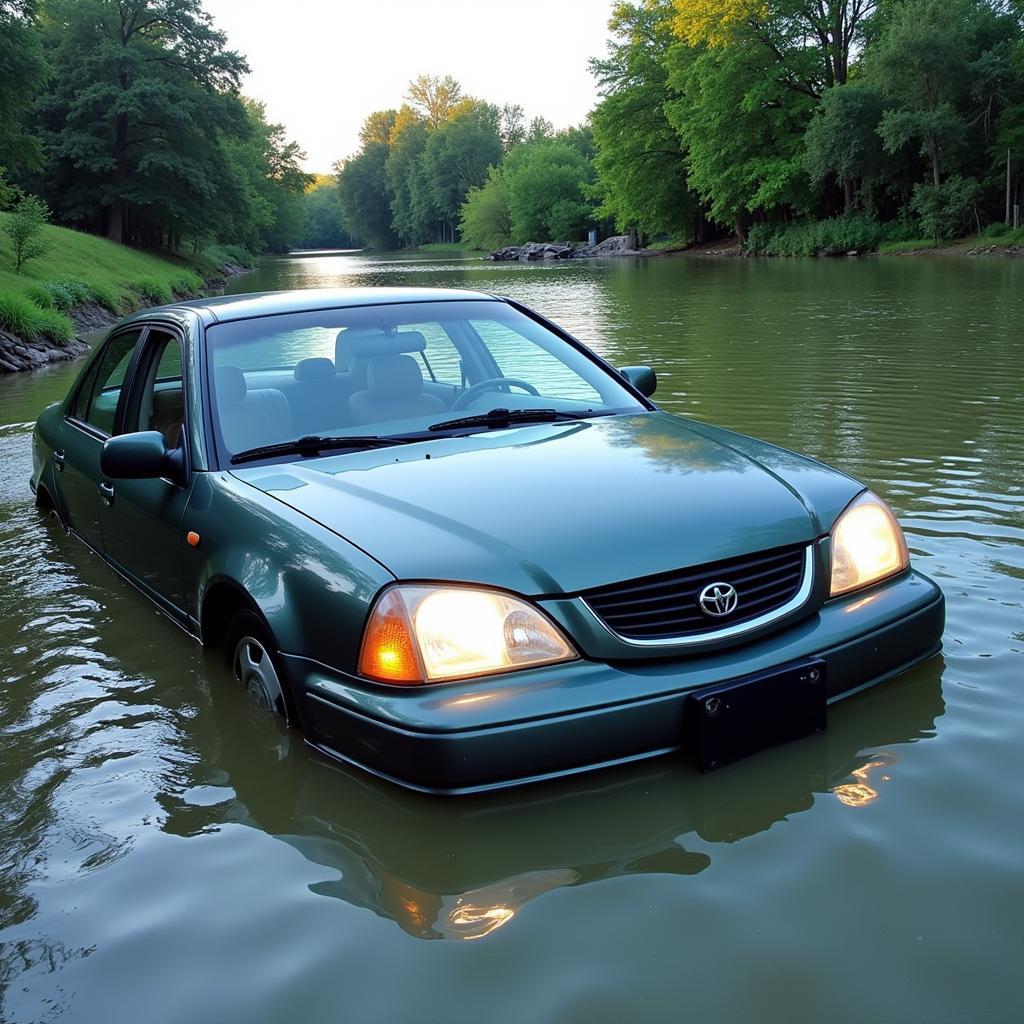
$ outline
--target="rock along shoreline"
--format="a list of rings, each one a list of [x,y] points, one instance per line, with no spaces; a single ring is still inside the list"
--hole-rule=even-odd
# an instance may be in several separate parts
[[[55,363],[76,360],[89,351],[91,344],[85,337],[111,327],[130,313],[115,313],[97,303],[87,302],[73,308],[68,314],[75,328],[75,337],[66,343],[58,343],[46,338],[24,339],[0,329],[0,375],[33,370]],[[182,298],[200,298],[208,290],[222,286],[226,278],[248,272],[251,268],[229,262],[216,275],[204,281],[202,290]],[[140,304],[132,312],[146,307]]]
[[[654,250],[631,248],[629,235],[612,236],[594,246],[586,246],[580,247],[570,242],[531,242],[520,245],[507,246],[489,253],[484,259],[491,261],[502,262],[598,258],[612,256],[653,256],[658,254]]]

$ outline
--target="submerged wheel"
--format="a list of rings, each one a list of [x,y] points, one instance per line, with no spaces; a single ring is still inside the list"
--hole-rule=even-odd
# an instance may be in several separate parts
[[[269,631],[258,616],[249,611],[240,611],[228,627],[225,649],[229,667],[235,679],[242,687],[257,708],[278,714],[287,721],[291,719],[288,696],[279,666],[277,647]]]

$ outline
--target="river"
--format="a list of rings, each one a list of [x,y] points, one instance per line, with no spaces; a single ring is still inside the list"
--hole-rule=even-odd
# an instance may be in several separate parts
[[[703,777],[684,763],[665,761],[494,797],[444,801],[411,795],[326,763],[273,721],[252,713],[221,667],[32,506],[28,489],[30,423],[44,404],[63,395],[76,366],[0,378],[0,736],[0,1021],[122,1022],[549,1022],[1020,1022],[1024,997],[1024,339],[1021,324],[1024,260],[885,258],[839,261],[656,260],[498,265],[440,255],[339,255],[268,260],[229,290],[359,284],[457,285],[504,293],[537,307],[617,364],[651,363],[659,373],[658,399],[667,409],[742,430],[820,458],[866,480],[893,504],[906,529],[915,564],[943,585],[949,606],[943,654],[900,678],[832,708],[829,731]]]

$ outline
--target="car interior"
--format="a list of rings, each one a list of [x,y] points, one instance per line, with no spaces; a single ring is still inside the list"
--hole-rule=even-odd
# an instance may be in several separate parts
[[[604,374],[590,363],[582,373],[534,340],[497,322],[458,320],[442,323],[368,323],[364,321],[344,328],[317,326],[247,337],[242,344],[214,348],[212,379],[221,442],[232,454],[309,435],[384,434],[418,431],[447,418],[470,415],[499,407],[511,409],[548,408],[570,411],[603,406]]]

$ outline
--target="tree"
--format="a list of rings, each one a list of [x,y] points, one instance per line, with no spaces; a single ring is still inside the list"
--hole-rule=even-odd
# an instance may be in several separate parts
[[[584,186],[593,181],[593,168],[577,149],[562,142],[538,142],[524,145],[513,151],[505,160],[504,167],[512,241],[518,242],[553,240],[579,240],[594,218],[594,203],[585,195]]]
[[[952,238],[963,231],[969,222],[972,212],[979,197],[980,187],[977,181],[956,175],[950,177],[941,185],[915,184],[911,206],[920,218],[922,228],[926,235],[934,239],[937,245],[941,240]]]
[[[246,130],[246,115],[235,94],[240,77],[247,69],[244,59],[231,50],[197,0],[48,0],[46,26],[54,67],[53,88],[41,104],[48,183],[60,213],[69,221],[99,226],[115,241],[130,240],[156,244],[165,236],[196,228],[221,199],[221,183],[232,178],[223,167],[222,154],[209,140],[218,133],[239,134]]]
[[[528,127],[525,142],[535,142],[550,141],[554,135],[554,125],[550,120],[538,115],[531,119]]]
[[[43,87],[47,72],[40,36],[35,22],[36,0],[0,0],[0,164],[33,166],[38,164],[41,154],[38,142],[26,128],[25,117],[38,91]]]
[[[590,62],[603,97],[591,116],[597,177],[595,192],[600,201],[598,216],[613,218],[618,230],[635,229],[646,234],[692,235],[699,215],[698,201],[688,187],[684,152],[679,135],[666,117],[665,106],[676,95],[669,87],[664,58],[673,41],[670,24],[671,2],[662,1],[640,5],[620,1],[614,8],[609,27],[613,35],[606,58]]]
[[[393,109],[373,112],[366,117],[361,127],[359,136],[361,147],[374,143],[389,145],[399,112]]]
[[[337,178],[331,175],[317,175],[307,188],[303,196],[305,229],[300,242],[305,248],[348,248],[352,246],[352,239],[342,223]]]
[[[462,240],[473,248],[491,250],[507,245],[512,240],[512,227],[507,184],[503,171],[497,167],[490,167],[486,181],[481,185],[470,190],[460,212],[459,230]]]
[[[339,204],[342,221],[354,238],[364,245],[377,249],[392,249],[398,244],[391,224],[391,198],[386,179],[387,144],[372,142],[354,157],[337,165],[338,176]]]
[[[49,211],[45,202],[34,196],[24,196],[17,203],[6,219],[4,229],[12,244],[16,273],[20,273],[24,265],[30,260],[38,258],[46,254],[48,247],[40,236],[49,218]]]
[[[427,143],[428,131],[425,120],[407,105],[401,110],[391,133],[389,150],[385,166],[386,179],[391,195],[390,203],[394,231],[405,245],[415,245],[429,240],[434,217],[432,204],[426,211],[421,197],[428,187],[424,181],[421,166],[421,158]]]
[[[503,151],[507,153],[525,140],[526,132],[523,107],[519,105],[504,104],[500,111],[499,130]]]
[[[489,166],[498,164],[502,158],[502,148],[498,130],[499,111],[490,104],[474,103],[428,134],[419,165],[423,173],[419,183],[429,191],[429,197],[421,197],[420,209],[430,206],[440,224],[442,242],[453,237],[453,229],[459,217],[459,211],[471,188],[481,185],[486,179]]]
[[[426,120],[430,128],[436,129],[451,117],[463,99],[462,89],[457,80],[448,75],[441,77],[421,74],[409,83],[408,91],[405,98]]]
[[[884,109],[884,98],[875,88],[863,85],[834,86],[826,90],[805,135],[805,165],[813,181],[820,184],[832,174],[844,190],[844,208],[848,212],[852,209],[855,189],[869,185],[890,169],[891,161],[886,159],[878,132]]]

